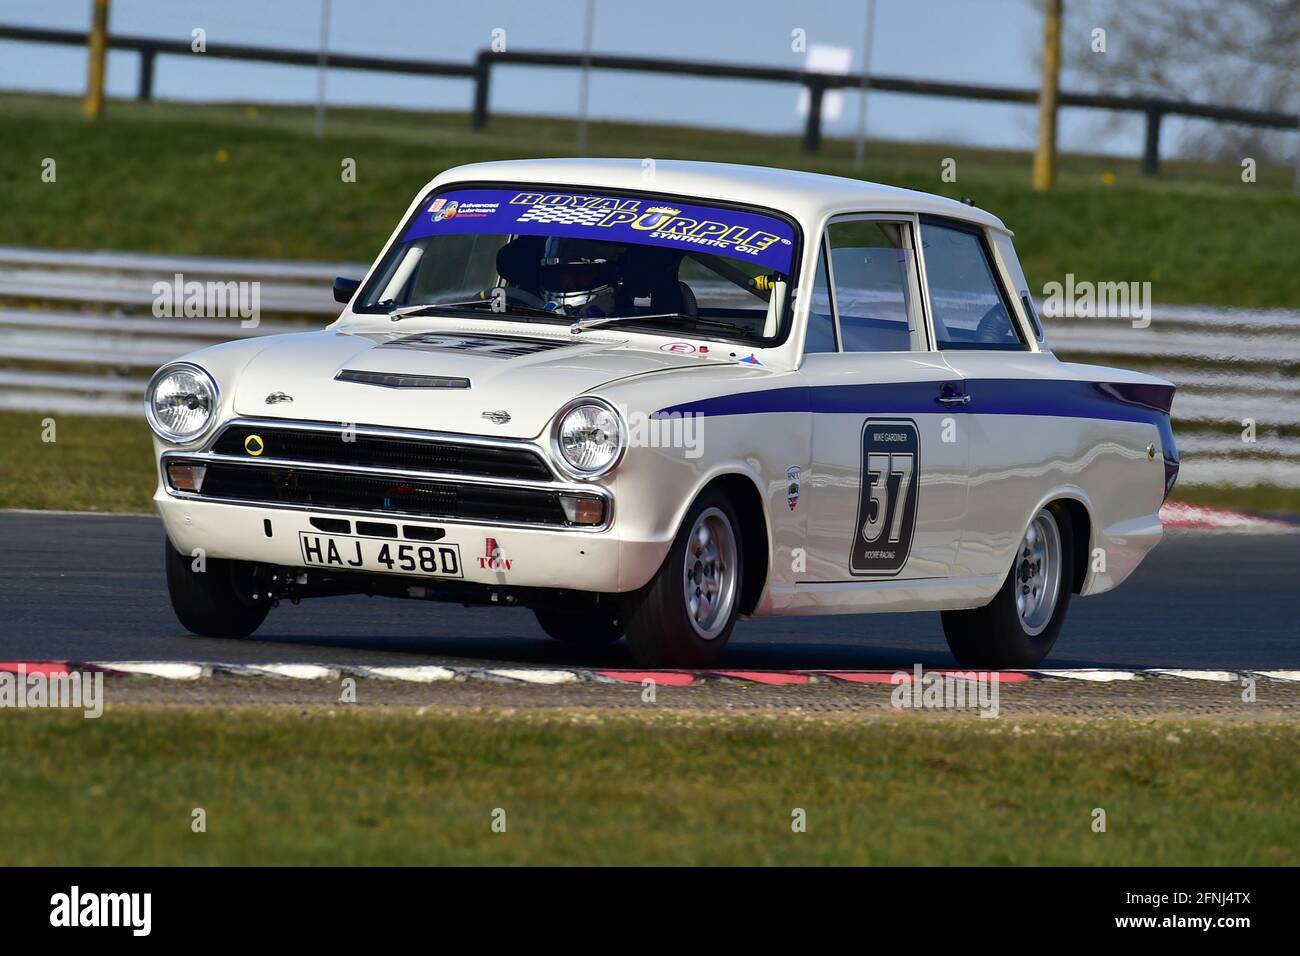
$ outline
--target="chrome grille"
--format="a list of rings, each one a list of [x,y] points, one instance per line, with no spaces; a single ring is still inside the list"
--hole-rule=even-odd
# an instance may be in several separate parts
[[[234,423],[222,431],[211,447],[216,454],[248,458],[244,445],[248,437],[257,435],[265,449],[258,457],[298,463],[340,465],[517,480],[549,481],[553,473],[537,452],[526,449],[462,443],[444,439],[432,440],[340,428],[327,430]]]
[[[482,438],[361,426],[350,428],[329,423],[239,418],[225,425],[201,452],[164,452],[164,470],[170,494],[202,500],[317,511],[413,516],[427,519],[598,531],[610,526],[613,498],[601,487],[569,482],[554,473],[540,450],[521,440]],[[202,477],[196,491],[171,484],[171,466],[201,466]],[[597,524],[578,523],[577,502],[593,497],[604,501]]]
[[[409,515],[433,519],[552,525],[564,526],[567,522],[556,491],[451,481],[314,471],[289,467],[217,463],[207,465],[201,497],[323,509]]]

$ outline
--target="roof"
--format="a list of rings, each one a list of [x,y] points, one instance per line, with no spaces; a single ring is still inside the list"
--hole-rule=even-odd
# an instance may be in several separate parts
[[[920,191],[841,177],[769,167],[673,160],[654,160],[653,179],[646,177],[645,160],[621,158],[576,159],[539,159],[475,163],[449,169],[437,177],[429,187],[457,181],[490,181],[531,183],[652,192],[742,203],[778,209],[809,223],[827,214],[851,208],[866,212],[916,212],[944,216],[1007,231],[1000,218],[971,205]]]

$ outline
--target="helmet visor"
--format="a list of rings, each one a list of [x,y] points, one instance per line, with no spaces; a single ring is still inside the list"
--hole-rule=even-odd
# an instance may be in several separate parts
[[[613,263],[604,260],[565,262],[552,259],[543,259],[539,276],[543,290],[558,292],[577,292],[590,290],[613,284],[615,273]]]

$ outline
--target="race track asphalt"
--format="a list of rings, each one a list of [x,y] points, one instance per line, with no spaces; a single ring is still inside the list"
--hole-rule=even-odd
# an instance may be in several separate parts
[[[254,638],[241,641],[197,638],[182,630],[170,611],[161,564],[161,523],[152,517],[2,512],[0,520],[0,660],[180,660],[246,663],[297,661],[362,664],[476,662],[625,667],[633,664],[623,642],[598,652],[577,651],[545,637],[528,610],[485,608],[363,597],[321,599],[276,608]],[[1125,584],[1112,593],[1073,602],[1063,635],[1044,667],[1300,669],[1300,534],[1250,535],[1173,531]],[[952,665],[936,613],[774,619],[738,624],[723,663],[728,668],[889,668]]]

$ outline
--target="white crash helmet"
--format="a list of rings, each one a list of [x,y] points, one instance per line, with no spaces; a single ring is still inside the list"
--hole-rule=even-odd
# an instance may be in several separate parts
[[[614,314],[618,280],[616,264],[606,244],[590,240],[549,237],[540,262],[540,292],[547,310],[576,318],[600,317]]]

